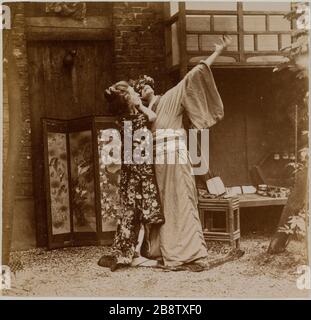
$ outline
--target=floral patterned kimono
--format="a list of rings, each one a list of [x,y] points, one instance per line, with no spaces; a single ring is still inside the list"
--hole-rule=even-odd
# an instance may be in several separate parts
[[[122,209],[122,213],[118,221],[116,234],[114,239],[113,250],[117,263],[124,264],[130,264],[134,256],[135,250],[138,240],[139,233],[142,223],[148,225],[160,225],[164,223],[164,216],[162,212],[157,184],[155,178],[154,165],[145,163],[141,164],[124,164],[124,158],[121,168],[120,191]],[[124,121],[131,121],[133,131],[140,129],[147,129],[148,122],[147,117],[141,113],[137,115],[132,115],[122,118],[121,125],[121,129],[122,139],[126,135],[133,133],[125,131]],[[124,141],[122,141],[122,153],[124,156]],[[142,140],[134,141],[134,144],[141,144]]]

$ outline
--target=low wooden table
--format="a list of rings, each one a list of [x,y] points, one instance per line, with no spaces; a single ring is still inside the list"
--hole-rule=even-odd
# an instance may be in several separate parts
[[[232,247],[240,248],[240,222],[239,199],[238,197],[231,197],[233,198],[221,199],[210,199],[202,198],[199,202],[199,211],[204,237],[206,241],[220,241],[229,242]],[[221,224],[215,222],[215,218],[217,221],[217,217],[221,217]]]
[[[239,199],[239,207],[242,208],[252,207],[271,206],[284,206],[287,202],[287,198],[273,198],[265,196],[261,196],[257,194],[242,194],[237,196]],[[204,203],[209,198],[199,198],[199,203],[203,202]]]
[[[236,246],[238,249],[240,245],[240,208],[242,208],[272,206],[283,206],[287,203],[287,198],[273,198],[256,194],[243,194],[232,198],[224,199],[220,198],[212,199],[200,197],[198,206],[204,235],[206,241],[213,240],[230,242],[231,246]],[[223,227],[219,228],[215,228],[213,225],[213,216],[221,214],[221,213],[225,214],[225,222]]]
[[[257,194],[244,194],[242,195],[238,195],[239,201],[239,207],[242,208],[252,207],[271,206],[278,206],[285,205],[287,201],[287,198],[273,198],[265,196],[261,196]]]

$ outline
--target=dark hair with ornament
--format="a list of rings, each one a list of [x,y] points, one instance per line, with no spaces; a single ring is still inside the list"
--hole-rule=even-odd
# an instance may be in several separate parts
[[[146,86],[144,85],[149,85],[153,90],[154,88],[154,80],[152,77],[145,75],[140,75],[138,79],[134,80],[130,80],[129,83],[140,96],[141,96],[143,88]]]

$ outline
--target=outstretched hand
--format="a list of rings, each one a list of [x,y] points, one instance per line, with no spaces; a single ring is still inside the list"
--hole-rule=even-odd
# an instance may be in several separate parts
[[[224,50],[232,41],[232,37],[229,36],[229,35],[225,35],[218,39],[220,39],[220,44],[216,43],[215,46],[215,50],[216,52],[220,52]]]

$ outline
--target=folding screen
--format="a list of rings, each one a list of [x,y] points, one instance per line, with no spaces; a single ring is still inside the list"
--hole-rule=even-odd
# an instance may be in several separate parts
[[[78,245],[107,244],[111,243],[116,225],[116,217],[120,209],[118,188],[119,184],[120,164],[116,163],[106,165],[103,159],[107,138],[107,129],[117,129],[114,117],[88,117],[66,121],[50,119],[43,119],[46,192],[48,224],[48,244],[50,248]]]

